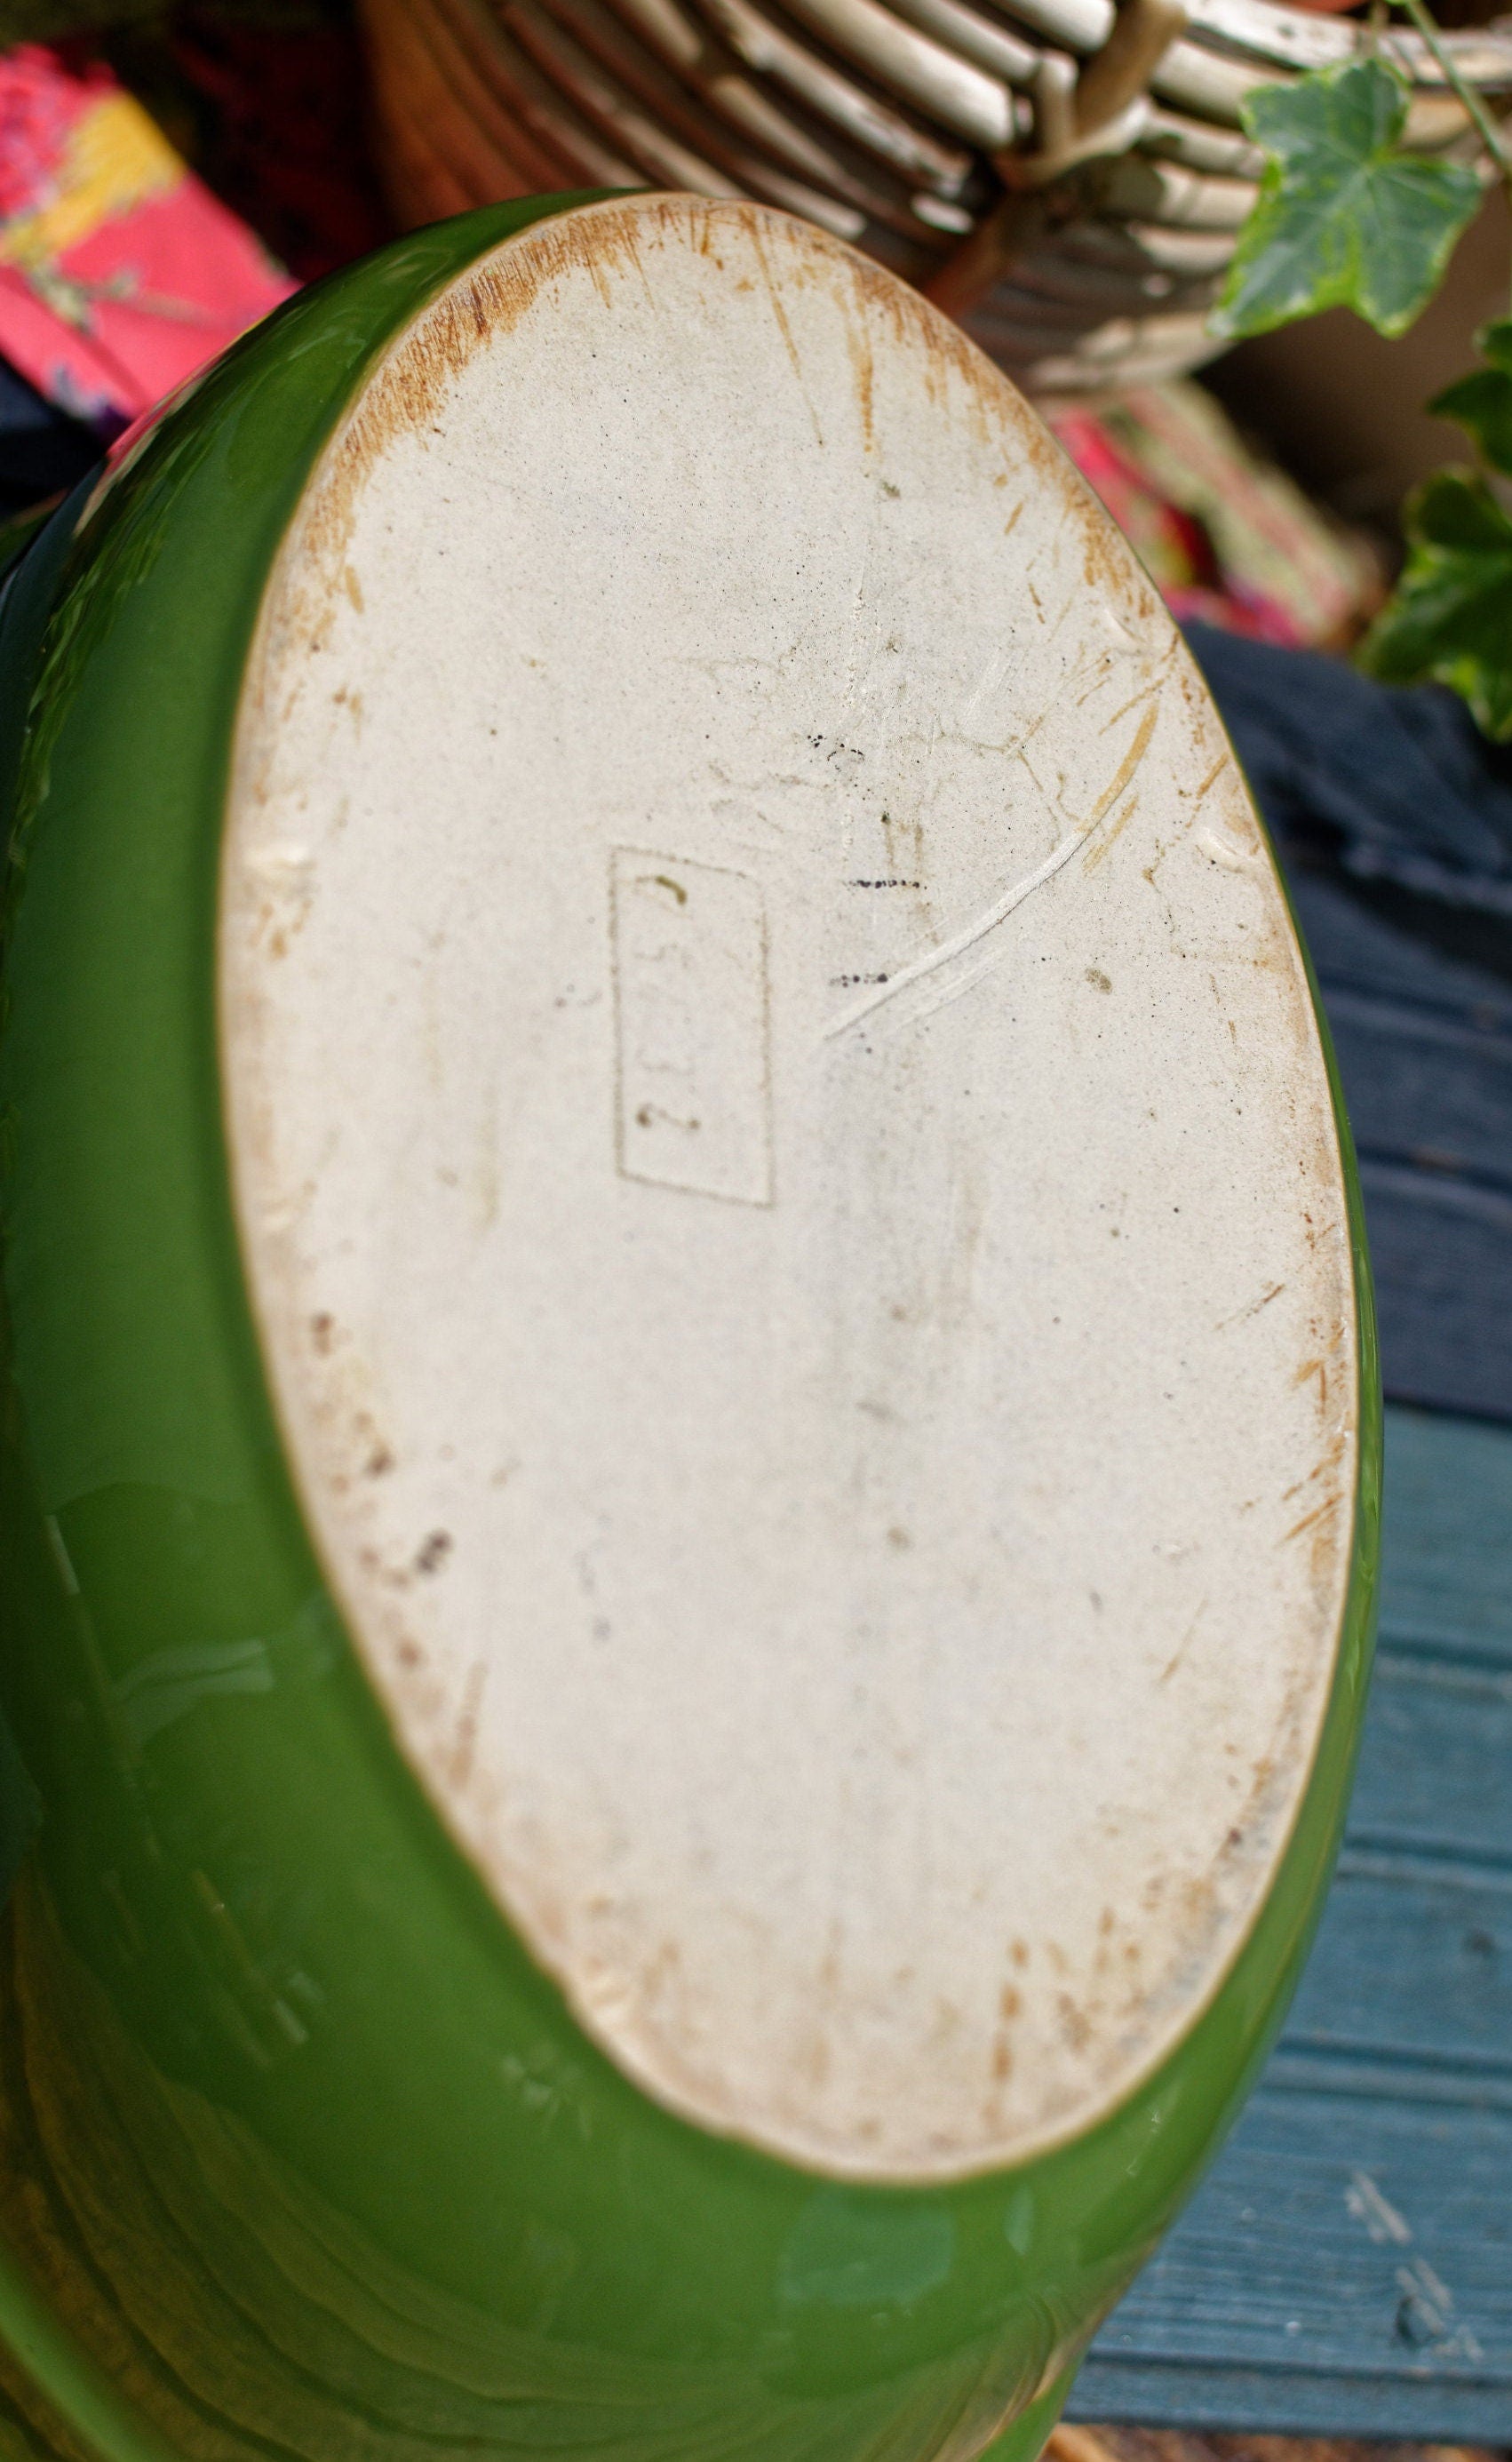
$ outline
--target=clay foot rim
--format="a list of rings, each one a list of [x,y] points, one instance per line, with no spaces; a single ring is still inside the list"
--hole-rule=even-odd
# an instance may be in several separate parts
[[[241,711],[222,893],[222,1026],[238,1220],[262,1342],[302,1504],[360,1653],[435,1806],[589,2032],[654,2098],[703,2126],[828,2173],[916,2183],[1002,2167],[1090,2127],[1158,2063],[1214,1995],[1267,1892],[1307,1781],[1346,1607],[1353,1512],[1358,1335],[1339,1143],[1304,965],[1244,789],[1196,671],[1129,550],[1004,378],[917,295],[813,227],[752,205],[655,196],[588,206],[523,230],[445,290],[391,349],[320,461],[271,575]]]

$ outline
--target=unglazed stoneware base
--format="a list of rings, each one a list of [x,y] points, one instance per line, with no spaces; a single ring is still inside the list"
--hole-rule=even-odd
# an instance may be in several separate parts
[[[603,204],[516,236],[439,296],[393,346],[331,439],[273,571],[241,712],[223,881],[222,1020],[234,1179],[247,1266],[296,1485],[353,1635],[436,1805],[587,2028],[647,2090],[692,2119],[818,2170],[908,2182],[1004,2166],[1098,2120],[1187,2032],[1255,1915],[1292,1825],[1330,1685],[1349,1576],[1357,1366],[1343,1173],[1318,1030],[1282,894],[1224,739],[1168,616],[1012,388],[939,315],[835,241],[765,208],[659,198]]]
[[[1176,2214],[1234,2117],[1300,1974],[1339,1837],[1370,1654],[1380,1465],[1369,1293],[1347,1133],[1273,868],[1200,683],[1127,548],[1010,388],[912,292],[781,214],[691,200],[551,197],[426,228],[287,303],[45,530],[0,596],[0,787],[10,821],[0,1007],[0,2451],[17,2462],[1032,2462],[1089,2338]]]

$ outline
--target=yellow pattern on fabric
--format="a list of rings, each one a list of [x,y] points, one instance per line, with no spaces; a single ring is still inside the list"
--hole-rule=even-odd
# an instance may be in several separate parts
[[[28,268],[48,265],[108,221],[132,209],[152,195],[170,192],[184,176],[184,162],[145,112],[129,97],[118,93],[91,106],[72,128],[52,201],[0,227],[0,260]]]

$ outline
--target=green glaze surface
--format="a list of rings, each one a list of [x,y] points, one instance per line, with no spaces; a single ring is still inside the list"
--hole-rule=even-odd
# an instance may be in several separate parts
[[[1083,2345],[1188,2194],[1238,2108],[1299,1975],[1338,1841],[1367,1674],[1377,1540],[1379,1419],[1364,1248],[1349,1164],[1365,1364],[1351,1595],[1315,1772],[1274,1890],[1224,1983],[1178,2052],[1096,2130],[1013,2171],[928,2191],[836,2186],[701,2131],[655,2107],[588,2043],[447,1839],[392,1740],[318,1572],[272,1425],[231,1221],[216,1047],[212,929],[230,735],[249,637],[271,558],[316,455],[374,357],[444,281],[522,225],[580,200],[497,207],[418,234],[289,305],[220,364],[93,507],[72,499],[14,575],[0,615],[0,774],[13,802],[0,1062],[8,1356],[0,1531],[8,1878],[0,2025],[0,2453],[162,2458],[612,2452],[651,2462],[884,2462],[974,2455],[1005,2420],[1004,2462],[1039,2450]]]

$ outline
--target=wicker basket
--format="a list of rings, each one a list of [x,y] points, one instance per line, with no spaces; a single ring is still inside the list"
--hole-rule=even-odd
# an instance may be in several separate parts
[[[796,211],[875,254],[960,317],[1028,391],[1062,393],[1149,380],[1192,368],[1216,348],[1204,320],[1253,198],[1261,161],[1240,129],[1240,100],[1257,84],[1345,59],[1367,38],[1359,24],[1257,0],[363,0],[385,172],[398,211],[414,224],[508,195],[586,186],[658,186],[749,196]],[[1480,147],[1464,113],[1416,34],[1393,32],[1381,43],[1416,87],[1408,130],[1415,146],[1478,161]],[[1512,22],[1444,37],[1463,73],[1492,97],[1512,97]]]

